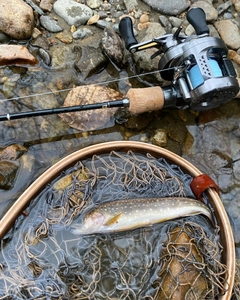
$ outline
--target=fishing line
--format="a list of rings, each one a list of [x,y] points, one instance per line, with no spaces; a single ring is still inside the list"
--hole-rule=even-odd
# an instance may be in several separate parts
[[[108,80],[96,83],[89,84],[81,86],[82,87],[84,88],[85,87],[87,88],[91,86],[95,86],[108,84],[118,82],[125,80],[132,79],[139,77],[144,77],[142,76],[150,75],[158,73],[160,73],[163,71],[168,71],[176,68],[174,67],[170,68],[168,68],[160,70],[153,71],[141,74],[131,75],[133,76],[127,76],[119,79]],[[41,96],[50,95],[58,93],[68,92],[74,89],[76,87],[72,87],[72,88],[61,89],[59,90],[33,94],[20,96],[16,97],[12,97],[7,99],[1,99],[0,101],[3,102],[16,100],[18,101],[22,99],[33,97]]]

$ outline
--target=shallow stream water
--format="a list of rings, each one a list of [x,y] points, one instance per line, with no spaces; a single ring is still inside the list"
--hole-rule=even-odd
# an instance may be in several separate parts
[[[234,99],[214,110],[198,113],[189,110],[167,109],[156,112],[146,113],[137,117],[131,117],[128,121],[121,124],[112,123],[112,126],[98,130],[86,131],[82,132],[71,128],[57,115],[24,119],[4,122],[0,122],[0,149],[13,144],[20,144],[25,148],[25,152],[18,160],[19,167],[11,189],[0,189],[0,218],[6,212],[27,187],[47,169],[62,158],[75,151],[91,145],[108,141],[117,141],[121,140],[138,141],[156,144],[155,135],[160,130],[166,133],[166,141],[165,148],[185,158],[200,170],[208,175],[219,185],[221,198],[231,221],[235,239],[237,258],[240,258],[240,140],[240,105],[238,99]],[[114,82],[104,84],[116,89],[120,88],[116,80],[122,75],[109,63],[97,73],[84,80],[73,66],[76,58],[74,45],[62,45],[55,49],[55,57],[53,57],[53,67],[49,67],[40,61],[39,66],[30,68],[14,67],[1,67],[0,72],[1,77],[0,86],[0,114],[57,107],[63,103],[69,89],[80,84],[95,84],[114,80]],[[135,78],[129,81],[133,87],[144,87]],[[57,56],[62,57],[63,65],[58,65]],[[119,239],[113,244],[118,246],[123,241]],[[67,272],[63,262],[62,273]],[[131,71],[127,70],[129,76],[133,75]],[[121,255],[120,252],[113,255]],[[108,254],[109,249],[105,249]],[[74,271],[74,262],[72,266]]]

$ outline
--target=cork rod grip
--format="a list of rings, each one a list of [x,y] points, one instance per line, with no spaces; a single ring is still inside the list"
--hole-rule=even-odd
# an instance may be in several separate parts
[[[130,89],[126,95],[126,96],[129,100],[130,101],[129,110],[132,114],[139,114],[150,111],[160,110],[163,108],[164,104],[164,94],[160,86],[154,86],[156,87],[138,88],[134,88]]]

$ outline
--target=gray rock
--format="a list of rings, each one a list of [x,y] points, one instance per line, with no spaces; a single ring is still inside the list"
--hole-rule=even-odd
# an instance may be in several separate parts
[[[149,48],[144,51],[140,51],[135,53],[134,56],[136,62],[139,67],[144,70],[149,71],[156,70],[158,67],[159,60],[159,56],[151,60],[150,57],[158,50],[155,48]],[[146,34],[144,38],[140,41],[138,42],[142,42],[147,41],[162,35],[166,34],[166,32],[164,28],[158,23],[151,23],[151,26],[146,30]]]
[[[75,62],[75,67],[78,72],[79,72],[79,76],[81,73],[82,80],[84,80],[92,74],[97,73],[103,66],[107,61],[105,54],[104,56],[100,47],[96,48],[89,45],[85,47],[83,47],[79,50],[81,53],[80,57],[81,56],[79,60]]]
[[[90,18],[93,14],[93,11],[87,6],[79,3],[72,0],[57,0],[54,4],[53,8],[54,8],[55,13],[65,20],[69,25],[73,25],[77,27],[86,23]]]
[[[92,35],[93,33],[90,29],[84,28],[80,28],[82,29],[79,29],[72,34],[74,35],[72,35],[74,39],[83,39]]]
[[[224,3],[219,5],[218,7],[217,5],[217,10],[219,14],[220,14],[224,12],[232,5],[232,1],[228,1]]]
[[[173,27],[177,27],[181,26],[182,22],[183,21],[179,18],[175,17],[169,17],[169,21],[170,21]]]
[[[98,20],[96,24],[97,27],[103,29],[107,27],[111,26],[111,23],[104,20]]]
[[[45,15],[41,15],[43,16],[40,16],[40,22],[43,27],[47,30],[51,32],[59,32],[63,30],[57,23],[57,21],[50,17]]]
[[[143,1],[155,10],[161,13],[168,15],[177,15],[181,13],[187,9],[190,5],[190,1],[186,0],[177,0],[179,1],[173,0],[167,0],[169,1],[163,0],[143,0]]]
[[[133,11],[139,10],[138,9],[138,4],[137,0],[133,0],[129,1],[130,0],[124,0],[124,3],[128,12]]]
[[[40,8],[44,11],[46,11],[51,12],[52,10],[52,5],[53,7],[51,0],[41,0],[40,4]]]

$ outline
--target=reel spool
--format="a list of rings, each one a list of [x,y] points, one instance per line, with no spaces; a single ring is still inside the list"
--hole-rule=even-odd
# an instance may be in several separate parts
[[[186,36],[180,35],[181,27],[173,34],[168,34],[146,42],[138,43],[134,36],[131,19],[127,17],[123,18],[119,25],[119,31],[125,42],[126,48],[132,53],[154,47],[160,49],[150,58],[153,58],[163,53],[158,65],[161,76],[164,80],[172,81],[173,87],[162,87],[166,91],[165,106],[175,106],[183,108],[187,105],[192,109],[197,111],[201,111],[217,107],[222,104],[234,98],[237,94],[239,90],[239,86],[236,73],[231,60],[227,58],[228,50],[224,43],[221,39],[209,36],[209,29],[206,23],[206,16],[204,11],[200,8],[193,8],[187,12],[187,19],[196,31],[196,35],[190,36]]]

